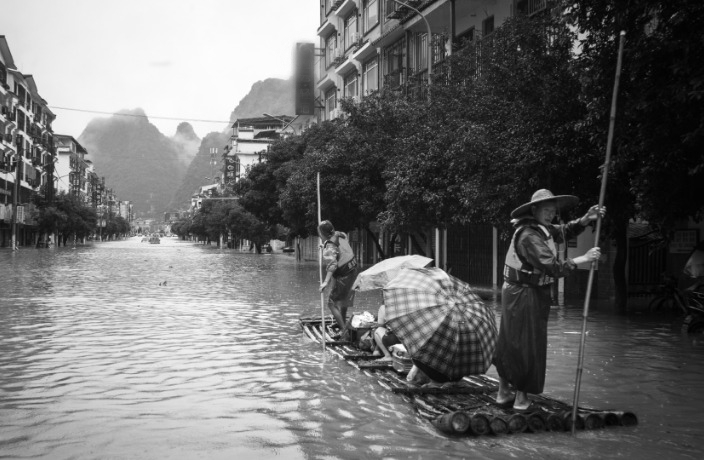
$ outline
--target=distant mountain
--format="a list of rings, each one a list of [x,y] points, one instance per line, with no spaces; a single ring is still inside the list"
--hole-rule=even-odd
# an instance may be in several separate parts
[[[295,111],[295,105],[294,80],[291,78],[287,80],[274,78],[270,78],[265,80],[254,83],[250,91],[239,103],[231,114],[230,119],[232,121],[239,118],[245,118],[260,117],[265,113],[276,115],[293,115]]]
[[[115,190],[119,199],[132,201],[138,217],[161,219],[164,212],[189,209],[191,196],[200,186],[215,183],[212,177],[219,174],[224,147],[230,143],[231,128],[221,133],[211,132],[201,141],[189,123],[180,123],[173,137],[167,137],[151,124],[143,110],[138,108],[124,111],[109,118],[94,119],[87,126],[78,140],[89,152],[88,158],[94,163],[97,173],[105,177],[107,186]],[[239,103],[230,115],[231,121],[243,118],[260,117],[265,113],[276,115],[293,115],[295,110],[293,80],[270,78],[253,84],[249,92]],[[218,149],[215,166],[210,164],[210,151],[213,147]]]
[[[105,177],[107,186],[114,189],[119,199],[132,201],[138,217],[160,218],[182,180],[189,164],[196,154],[200,141],[189,124],[182,122],[173,138],[166,137],[153,125],[149,121],[142,109],[125,110],[109,118],[91,120],[78,140],[89,152],[88,158],[94,163],[97,173]]]
[[[249,92],[239,103],[231,114],[230,120],[259,117],[266,113],[274,115],[293,115],[295,111],[294,88],[292,79],[286,80],[271,78],[253,84]],[[192,161],[181,184],[178,188],[169,206],[169,210],[175,211],[188,208],[190,204],[190,199],[193,194],[200,186],[216,183],[210,179],[213,175],[210,163],[210,148],[218,148],[218,153],[215,159],[218,163],[214,169],[216,174],[220,174],[222,156],[224,149],[231,141],[232,130],[229,129],[222,133],[213,132],[206,135],[201,144],[197,155]]]
[[[179,154],[179,159],[187,165],[191,163],[198,151],[201,142],[191,125],[187,122],[183,122],[178,125],[175,135],[171,138],[177,145],[180,149]]]
[[[230,134],[226,132],[221,133],[211,132],[205,136],[201,143],[197,154],[191,162],[179,186],[176,190],[167,208],[167,211],[176,211],[188,209],[190,205],[191,196],[197,191],[200,186],[211,184],[217,182],[212,178],[220,175],[220,170],[222,166],[220,162],[224,147],[229,141]],[[211,165],[211,157],[210,148],[218,148],[218,153],[213,156],[216,164]]]

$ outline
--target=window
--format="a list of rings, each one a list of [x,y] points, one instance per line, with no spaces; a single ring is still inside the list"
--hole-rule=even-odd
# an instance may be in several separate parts
[[[433,65],[437,64],[441,62],[446,58],[447,50],[446,45],[446,41],[445,37],[439,34],[434,34],[432,37],[432,44],[431,42],[432,50],[432,63]]]
[[[326,38],[325,49],[325,68],[331,66],[335,58],[335,51],[337,47],[337,36],[335,32],[334,32]]]
[[[401,85],[405,80],[403,73],[406,53],[405,39],[401,39],[386,49],[384,56],[384,66],[385,84],[388,84],[393,87]]]
[[[337,91],[335,87],[329,89],[325,94],[325,111],[327,120],[332,120],[332,112],[336,107],[336,97]]]
[[[357,19],[356,12],[355,12],[345,19],[344,24],[344,46],[345,50],[351,47],[354,43],[356,37],[357,27]]]
[[[483,37],[487,36],[493,32],[494,30],[494,16],[491,16],[482,21],[482,35]]]
[[[389,20],[389,16],[396,11],[399,7],[399,5],[393,0],[385,0],[385,15]]]
[[[5,86],[7,85],[7,74],[6,69],[3,63],[1,61],[0,63],[0,85]],[[5,88],[8,89],[10,88]]]
[[[363,74],[363,89],[366,94],[378,90],[379,85],[378,82],[378,58],[376,57],[364,63]]]
[[[344,81],[344,85],[345,97],[353,97],[358,95],[357,86],[358,80],[358,76],[356,71],[345,76]]]
[[[466,31],[458,35],[456,40],[460,47],[462,48],[475,42],[475,28],[471,27]]]
[[[363,30],[365,33],[369,31],[378,24],[378,0],[365,0],[363,3]]]
[[[420,72],[426,70],[428,66],[427,64],[428,48],[428,39],[427,34],[417,34],[412,41],[412,54],[411,52],[412,61],[410,66],[414,72]]]

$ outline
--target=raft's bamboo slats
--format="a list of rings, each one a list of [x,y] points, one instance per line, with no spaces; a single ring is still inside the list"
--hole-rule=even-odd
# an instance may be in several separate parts
[[[343,358],[349,361],[369,361],[378,360],[380,356],[376,356],[367,354],[354,353],[352,354],[347,354],[343,356]],[[390,361],[389,364],[391,364]]]
[[[478,435],[491,433],[497,435],[512,433],[537,433],[547,431],[561,431],[571,429],[571,406],[564,402],[556,400],[544,395],[531,395],[536,411],[528,414],[517,413],[510,408],[504,408],[497,405],[492,394],[498,390],[498,380],[485,375],[467,376],[457,384],[442,386],[422,386],[406,381],[405,374],[398,373],[390,362],[375,362],[380,358],[355,348],[353,342],[331,340],[336,335],[331,325],[333,321],[331,315],[326,321],[326,344],[330,345],[329,350],[369,376],[375,378],[380,386],[410,402],[420,417],[430,422],[442,432],[453,435]],[[631,426],[637,424],[637,417],[632,412],[627,412],[580,407],[577,428],[595,430],[607,426]],[[461,434],[448,432],[448,423],[438,423],[442,417],[455,412],[463,412],[471,419],[470,428]],[[319,343],[324,339],[320,329],[321,321],[320,317],[299,319],[305,335]],[[569,421],[565,417],[566,412],[570,414]]]
[[[358,368],[366,370],[393,370],[390,363],[380,362],[376,362],[373,361],[369,362],[358,362]]]

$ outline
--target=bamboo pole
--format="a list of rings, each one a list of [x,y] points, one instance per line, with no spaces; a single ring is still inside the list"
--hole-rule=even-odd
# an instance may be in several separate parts
[[[599,208],[603,208],[613,140],[613,135],[616,113],[616,106],[622,62],[622,57],[625,39],[625,31],[620,32],[618,53],[611,107],[608,133],[606,151],[606,155],[602,177],[599,201]],[[577,417],[578,403],[583,368],[584,354],[588,313],[595,268],[598,261],[592,261],[591,263],[583,311],[583,319],[577,371],[576,373],[575,388],[572,411],[572,434],[575,434]],[[595,236],[595,246],[599,244],[602,218],[598,213]]]
[[[324,298],[325,294],[322,290],[320,293],[321,309],[321,322],[322,342],[323,352],[326,352],[326,336],[325,313],[325,305]],[[319,225],[322,221],[321,214],[321,204],[320,181],[320,174],[318,171],[317,176],[317,201],[318,223]],[[319,236],[320,240],[319,257],[319,276],[320,284],[323,283],[322,273],[323,257],[322,237]]]

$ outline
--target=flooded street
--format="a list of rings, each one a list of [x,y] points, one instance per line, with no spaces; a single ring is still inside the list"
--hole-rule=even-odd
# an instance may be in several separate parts
[[[0,458],[92,459],[233,458],[293,459],[418,458],[556,459],[585,458],[701,458],[704,446],[701,436],[704,417],[704,345],[672,331],[664,318],[620,317],[594,310],[590,319],[580,399],[583,406],[636,412],[639,426],[577,433],[551,433],[456,439],[445,437],[416,415],[410,405],[334,355],[327,354],[302,334],[297,319],[320,313],[317,262],[296,262],[294,256],[245,254],[164,238],[159,246],[132,239],[73,248],[0,250]],[[572,401],[582,318],[581,306],[552,309],[550,323],[546,396]],[[355,310],[376,311],[381,299],[379,292],[358,295]]]

